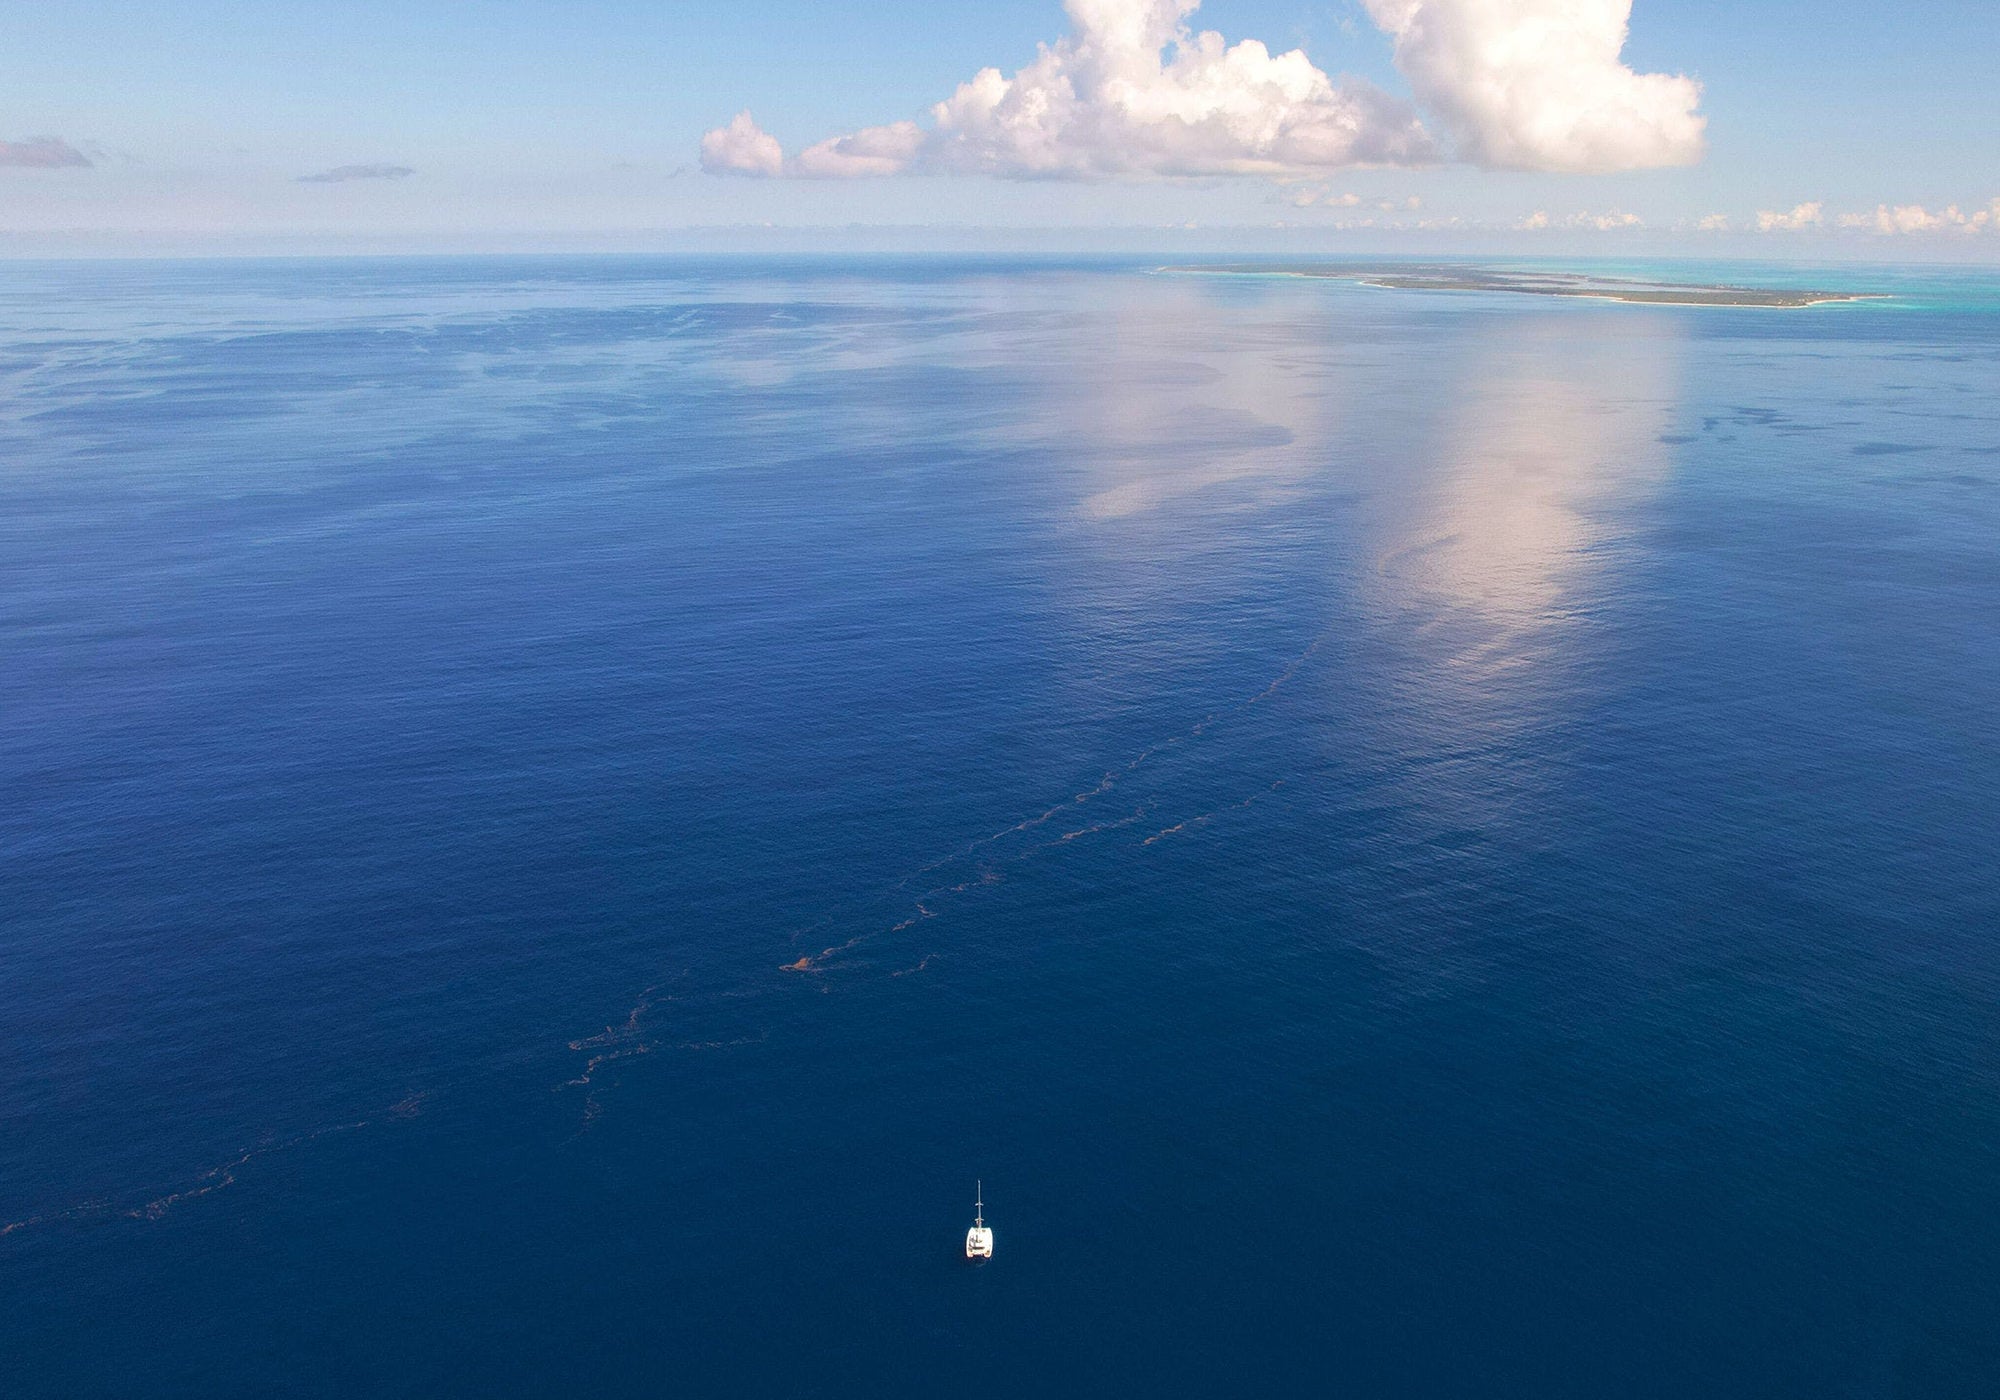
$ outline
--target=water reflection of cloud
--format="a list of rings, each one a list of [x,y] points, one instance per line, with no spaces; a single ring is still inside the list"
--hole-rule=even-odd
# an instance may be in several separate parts
[[[1296,482],[1315,467],[1339,398],[1308,362],[1324,340],[1322,299],[1269,297],[1255,305],[1217,301],[1214,291],[1152,279],[1097,291],[1092,316],[1066,322],[1044,356],[1034,412],[1024,422],[1075,474],[1076,511],[1085,520],[1112,520],[1140,514],[1230,481],[1280,487]]]
[[[1325,675],[1330,755],[1359,769],[1345,796],[1353,899],[1409,915],[1358,927],[1351,935],[1416,996],[1486,975],[1488,939],[1532,916],[1516,899],[1523,857],[1555,847],[1573,830],[1578,723],[1615,676],[1622,574],[1640,554],[1631,527],[1666,483],[1676,449],[1661,443],[1679,409],[1683,316],[1627,307],[1461,319],[1421,371],[1401,366],[1379,391],[1404,440],[1383,440],[1369,453],[1369,531],[1355,598],[1366,658],[1338,675]]]
[[[1569,746],[1558,738],[1588,693],[1608,599],[1614,597],[1625,524],[1666,478],[1672,449],[1659,442],[1676,408],[1681,355],[1680,318],[1643,313],[1499,319],[1435,367],[1434,416],[1412,415],[1406,480],[1382,482],[1380,528],[1367,600],[1387,648],[1375,695],[1365,709],[1383,765],[1385,809],[1401,814],[1382,837],[1400,845],[1412,879],[1488,879],[1472,850],[1514,849],[1541,841],[1539,817],[1562,784]]]
[[[1512,650],[1565,622],[1601,562],[1622,511],[1655,486],[1667,470],[1667,449],[1659,442],[1675,400],[1680,352],[1677,321],[1634,316],[1628,326],[1580,325],[1563,316],[1524,325],[1512,320],[1492,329],[1438,388],[1439,417],[1405,504],[1388,512],[1395,523],[1379,557],[1390,606],[1481,631],[1489,642]]]

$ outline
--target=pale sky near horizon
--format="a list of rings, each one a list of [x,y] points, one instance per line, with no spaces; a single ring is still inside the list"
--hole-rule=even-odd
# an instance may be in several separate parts
[[[1423,250],[1455,239],[1575,247],[1804,256],[1829,248],[2000,261],[1999,3],[1934,0],[1899,6],[1850,0],[1635,0],[1622,50],[1616,34],[1628,0],[1129,0],[1003,0],[982,4],[535,0],[451,6],[419,0],[194,0],[178,5],[82,1],[17,11],[0,54],[0,252],[251,246],[267,241],[412,249],[529,245],[717,226],[1057,229],[1294,229],[1323,244]]]

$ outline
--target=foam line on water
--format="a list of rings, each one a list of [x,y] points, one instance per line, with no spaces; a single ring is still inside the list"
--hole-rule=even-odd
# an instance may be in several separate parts
[[[0,1238],[60,1222],[114,1217],[155,1222],[183,1203],[211,1196],[238,1183],[241,1170],[266,1157],[305,1147],[328,1136],[357,1132],[378,1124],[417,1118],[440,1088],[417,1089],[370,1117],[335,1123],[244,1149],[193,1177],[180,1187],[123,1207],[113,1198],[96,1198],[68,1207],[0,1223]],[[1160,755],[1202,735],[1217,724],[1270,698],[1292,679],[1323,644],[1317,638],[1258,692],[1224,709],[1212,711],[1191,726],[1143,748],[1120,767],[1106,770],[1094,785],[1009,826],[980,837],[898,879],[886,893],[901,891],[923,876],[962,861],[983,848],[1042,827],[1059,816],[1111,792],[1121,779]],[[645,1033],[646,1018],[660,1002],[675,1000],[655,984],[644,989],[622,1022],[610,1024],[598,1033],[565,1042],[572,1053],[590,1052],[581,1070],[555,1086],[555,1091],[585,1089],[584,1131],[604,1110],[598,1078],[607,1065],[665,1048],[667,1043]],[[938,902],[1003,882],[999,870],[989,867],[967,880],[931,888],[914,902],[915,913],[885,928],[861,932],[782,966],[781,971],[823,973],[827,963],[873,940],[903,932],[939,916]],[[1136,824],[1153,806],[1149,799],[1125,817],[1076,828],[1003,859],[1014,865],[1079,839]],[[1160,830],[1139,844],[1147,847],[1166,836],[1203,826],[1225,812],[1246,807],[1283,785],[1281,779],[1243,801]],[[693,1052],[719,1050],[764,1042],[769,1032],[674,1042],[670,1048]],[[891,971],[892,978],[923,972],[939,954],[927,951],[915,965]],[[792,935],[795,940],[835,921],[829,916]]]
[[[1296,676],[1325,643],[1324,634],[1307,645],[1258,691],[1228,706],[1210,711],[1190,726],[1144,747],[1120,768],[1108,769],[1095,785],[1001,829],[982,835],[902,876],[891,886],[890,893],[908,888],[915,880],[963,861],[983,849],[1045,825],[1053,819],[1111,791],[1123,776],[1135,771],[1155,757],[1202,736],[1217,725],[1271,699]],[[999,878],[990,868],[977,880],[928,890],[913,903],[915,910],[878,931],[861,933],[779,966],[780,972],[823,973],[839,956],[884,937],[903,933],[939,914],[932,904],[939,897],[962,893],[973,886],[997,883]],[[1140,820],[1152,804],[1148,800],[1131,817],[1083,826],[1004,859],[1005,864],[1016,864],[1044,850]],[[1158,832],[1139,844],[1149,846],[1165,836],[1206,825],[1229,807],[1195,817]],[[1246,806],[1258,799],[1259,793],[1234,806]]]
[[[1264,797],[1284,786],[1286,780],[1280,779],[1241,801],[1188,818],[1169,827],[1164,828],[1145,838],[1139,843],[1142,847],[1150,846],[1167,837],[1205,826],[1227,813],[1247,808]]]
[[[142,1221],[157,1221],[181,1204],[216,1194],[238,1183],[240,1171],[261,1159],[302,1148],[329,1136],[357,1132],[383,1122],[406,1120],[420,1116],[433,1091],[418,1090],[369,1117],[325,1125],[281,1139],[270,1139],[240,1150],[226,1160],[187,1179],[182,1185],[140,1201],[122,1204],[115,1198],[95,1198],[72,1206],[0,1224],[0,1238],[41,1226],[114,1217]]]
[[[574,1039],[568,1042],[568,1050],[577,1053],[590,1052],[580,1072],[556,1086],[554,1092],[578,1087],[585,1090],[583,1116],[586,1127],[602,1113],[602,1103],[596,1081],[599,1072],[608,1064],[653,1052],[654,1043],[645,1037],[642,1021],[663,1000],[673,1000],[661,993],[659,983],[643,991],[622,1022],[611,1024],[595,1035]]]
[[[904,888],[912,881],[932,872],[963,860],[983,847],[1042,826],[1064,812],[1100,796],[1115,786],[1118,774],[1115,770],[1106,772],[1096,785],[1048,808],[1037,815],[1026,818],[998,831],[975,838],[954,851],[914,870],[897,882],[897,888]],[[1127,766],[1126,772],[1133,768],[1154,750],[1149,750]]]

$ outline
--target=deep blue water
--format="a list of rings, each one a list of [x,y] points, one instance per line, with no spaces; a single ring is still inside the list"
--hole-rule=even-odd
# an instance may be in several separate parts
[[[468,260],[0,267],[0,1310],[0,1391],[12,1396],[1339,1395],[1361,1397],[1992,1397],[2000,1375],[2000,276],[1915,270],[1782,274],[1892,292],[1892,300],[1788,312],[1658,308],[1045,263]],[[998,1245],[988,1267],[958,1257],[978,1176]]]

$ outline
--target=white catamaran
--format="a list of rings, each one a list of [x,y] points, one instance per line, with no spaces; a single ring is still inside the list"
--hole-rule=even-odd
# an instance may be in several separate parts
[[[990,1259],[993,1254],[993,1232],[983,1222],[983,1182],[979,1182],[976,1192],[975,1221],[966,1233],[965,1254],[968,1259]]]

